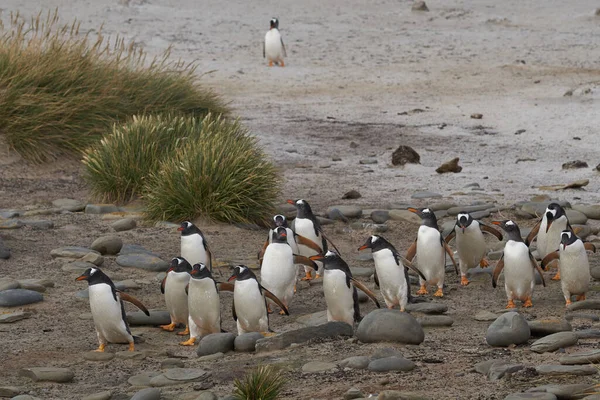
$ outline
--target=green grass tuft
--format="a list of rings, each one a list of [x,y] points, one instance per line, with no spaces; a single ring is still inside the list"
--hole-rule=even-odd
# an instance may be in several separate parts
[[[28,22],[18,14],[11,14],[10,22],[5,27],[0,21],[0,131],[10,148],[31,161],[42,162],[66,155],[74,156],[99,140],[115,121],[124,121],[133,115],[169,112],[199,116],[209,113],[227,113],[227,108],[218,95],[198,84],[194,65],[170,60],[169,50],[147,63],[144,51],[120,38],[113,41],[104,37],[101,32],[94,35],[80,33],[79,23],[61,25],[56,11],[43,18],[39,15]]]
[[[267,365],[265,366],[260,366],[256,369],[245,376],[243,379],[234,381],[235,389],[234,396],[240,400],[273,400],[277,399],[285,383],[285,380],[280,372],[271,366]]]

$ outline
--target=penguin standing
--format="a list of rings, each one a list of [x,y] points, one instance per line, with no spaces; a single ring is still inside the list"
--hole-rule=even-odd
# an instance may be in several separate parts
[[[212,253],[206,239],[200,229],[189,221],[184,221],[177,230],[181,232],[181,247],[180,256],[186,260],[192,265],[199,263],[206,265],[212,272]]]
[[[274,63],[282,67],[285,67],[284,59],[287,55],[285,47],[279,28],[279,22],[277,18],[272,18],[270,21],[270,28],[265,37],[263,44],[263,57],[267,59],[270,67],[272,67]]]
[[[407,252],[406,258],[409,262],[416,256],[419,269],[427,279],[420,278],[420,288],[417,294],[422,295],[428,294],[427,285],[437,285],[437,290],[433,295],[439,297],[443,297],[443,288],[445,276],[445,254],[449,255],[458,275],[458,269],[451,250],[443,239],[438,227],[436,215],[430,209],[426,208],[419,209],[413,208],[408,208],[408,210],[419,215],[422,219],[422,223],[419,228],[416,240],[409,248]]]
[[[502,234],[497,230],[473,219],[469,213],[465,212],[461,212],[457,214],[457,220],[454,229],[445,237],[445,242],[448,243],[455,237],[457,250],[459,259],[459,267],[461,274],[461,285],[466,286],[470,283],[466,275],[468,269],[478,266],[484,268],[489,265],[488,261],[484,258],[487,253],[487,247],[483,233],[484,231],[492,234],[497,237],[500,241],[503,239]]]
[[[215,282],[209,269],[203,264],[195,264],[190,272],[190,279],[187,288],[189,316],[188,323],[190,334],[190,339],[179,344],[187,346],[193,345],[198,338],[208,334],[221,332],[221,321],[219,295],[217,283]]]
[[[508,239],[505,245],[502,257],[497,263],[492,275],[492,284],[495,289],[498,278],[504,268],[505,288],[508,300],[506,309],[515,308],[514,300],[519,300],[523,302],[523,307],[531,307],[533,290],[535,285],[535,270],[539,272],[544,287],[545,285],[542,271],[530,252],[528,246],[522,239],[518,225],[509,219],[504,221],[493,221],[492,223],[501,227],[508,234]]]
[[[364,292],[371,298],[378,308],[380,307],[375,295],[359,281],[354,279],[347,263],[336,253],[332,251],[328,251],[325,255],[317,255],[309,257],[312,261],[322,261],[324,265],[323,286],[324,295],[327,306],[327,315],[328,321],[340,321],[345,322],[351,326],[354,326],[354,322],[359,322],[361,318],[358,300],[358,294],[356,288],[360,289]]]
[[[274,302],[283,310],[286,315],[290,315],[284,304],[272,293],[260,285],[254,273],[246,265],[239,265],[234,268],[233,273],[228,281],[235,281],[233,292],[233,317],[237,324],[238,335],[250,332],[259,332],[266,336],[271,332],[269,328],[269,320],[265,296]]]
[[[163,329],[172,332],[178,324],[186,324],[185,331],[177,333],[180,335],[185,335],[189,334],[189,330],[188,321],[189,317],[188,306],[188,298],[185,290],[188,284],[190,277],[189,272],[193,269],[188,261],[182,257],[177,257],[172,259],[171,263],[166,275],[161,284],[161,291],[165,297],[166,306],[171,318],[171,324],[159,326]]]
[[[270,229],[265,242],[262,249],[258,255],[258,259],[262,261],[265,251],[267,247],[273,240],[273,234],[277,228],[281,227],[286,229],[287,237],[287,242],[291,248],[294,254],[299,254],[298,245],[296,241],[296,235],[293,231],[288,225],[286,217],[282,215],[275,215],[273,218],[273,223],[274,227]]]
[[[99,342],[99,346],[96,352],[103,352],[107,343],[129,343],[129,351],[134,351],[134,338],[132,335],[127,322],[123,301],[128,301],[135,305],[147,315],[150,315],[145,306],[137,299],[117,289],[111,279],[98,268],[89,268],[80,276],[76,280],[80,281],[87,280],[89,287],[89,297],[90,307]]]
[[[545,268],[549,262],[555,259],[559,259],[561,275],[561,286],[567,307],[571,302],[571,296],[576,295],[576,301],[585,300],[591,278],[588,258],[586,250],[596,252],[595,246],[590,243],[584,243],[581,239],[577,237],[573,230],[564,230],[561,234],[561,243],[559,246],[559,251],[551,253],[542,260],[542,268]]]
[[[407,304],[411,296],[410,291],[410,283],[408,275],[408,268],[413,269],[422,279],[426,279],[424,275],[415,267],[397,252],[393,245],[381,236],[373,235],[366,240],[365,244],[358,248],[359,251],[371,248],[375,265],[375,269],[380,283],[379,287],[388,308],[392,309],[395,305],[399,305],[400,311],[404,312]]]

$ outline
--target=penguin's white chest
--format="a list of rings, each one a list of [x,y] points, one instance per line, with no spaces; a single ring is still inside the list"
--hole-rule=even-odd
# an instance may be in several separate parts
[[[425,276],[429,285],[436,285],[443,284],[445,269],[445,263],[444,250],[442,246],[440,232],[434,228],[421,225],[418,232],[417,241],[417,249],[416,253],[418,266],[421,271]]]
[[[486,245],[484,237],[477,222],[475,220],[465,229],[464,234],[460,227],[455,227],[456,237],[456,243],[460,264],[461,272],[466,273],[467,269],[477,267],[479,263],[486,253]]]
[[[559,249],[561,238],[561,232],[566,229],[567,223],[567,219],[564,215],[553,221],[546,233],[547,225],[547,218],[544,216],[540,225],[537,238],[537,247],[539,256],[543,259],[547,255]]]
[[[330,270],[325,269],[323,279],[323,287],[327,308],[328,321],[343,321],[352,326],[354,321],[354,309],[353,288],[352,284],[348,287],[345,273],[343,271],[334,269]]]
[[[172,271],[168,273],[165,285],[165,301],[167,309],[171,316],[173,323],[183,323],[187,324],[188,318],[188,300],[185,288],[189,282],[190,276],[187,272],[176,272]]]
[[[198,263],[202,263],[206,265],[209,265],[208,255],[204,247],[204,242],[200,234],[194,233],[196,234],[181,236],[181,257],[185,258],[192,266]]]
[[[372,253],[378,278],[381,292],[387,305],[406,305],[408,291],[407,283],[405,277],[403,264],[397,265],[392,252],[388,249],[383,249]]]
[[[505,288],[510,298],[525,301],[528,296],[531,296],[535,282],[535,273],[529,257],[529,250],[525,243],[510,240],[505,244],[504,255],[504,266]]]
[[[278,29],[273,28],[268,31],[265,36],[265,55],[268,61],[278,62],[283,60],[284,53],[283,52],[282,38],[280,33]]]
[[[294,221],[294,225],[296,233],[312,241],[321,247],[322,245],[322,239],[320,234],[315,233],[315,228],[313,223],[310,219],[304,218],[298,218]],[[298,245],[300,253],[305,256],[309,256],[317,254],[314,250],[302,245]]]
[[[295,283],[297,270],[293,262],[293,255],[291,247],[286,243],[272,243],[267,248],[265,252],[261,269],[261,282],[262,286],[269,290],[285,303],[284,304],[289,305],[289,301],[293,295],[293,288]]]
[[[560,251],[560,268],[561,286],[564,292],[578,295],[585,294],[588,290],[591,276],[590,273],[588,257],[582,242],[579,240],[574,243],[566,247],[566,249]]]
[[[266,332],[268,329],[268,322],[267,311],[264,298],[259,289],[258,283],[255,279],[236,280],[234,292],[234,303],[237,316],[238,330],[241,327],[244,332]]]
[[[94,284],[89,286],[89,299],[91,311],[96,329],[100,338],[102,338],[111,343],[128,343],[134,341],[126,326],[123,320],[120,299],[115,300],[110,286],[101,282],[100,284]]]
[[[216,289],[214,281],[209,278],[201,279],[189,279],[188,298],[189,316],[198,327],[204,332],[216,333],[220,332],[220,310],[219,295]]]

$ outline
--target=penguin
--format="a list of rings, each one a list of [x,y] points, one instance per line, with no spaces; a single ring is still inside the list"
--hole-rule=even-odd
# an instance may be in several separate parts
[[[436,215],[428,208],[417,209],[412,207],[407,209],[418,215],[422,218],[422,223],[419,228],[416,240],[408,249],[406,257],[407,261],[412,261],[416,254],[418,267],[427,279],[420,278],[420,288],[417,294],[422,295],[428,294],[427,285],[437,285],[437,290],[433,295],[437,297],[443,297],[443,288],[445,276],[445,253],[450,256],[456,272],[458,275],[458,269],[451,250],[447,244],[443,239],[438,227]]]
[[[276,229],[280,227],[285,228],[287,233],[287,242],[291,248],[294,254],[299,254],[298,247],[296,240],[296,235],[293,231],[289,226],[286,217],[278,214],[273,217],[273,228],[270,229],[265,242],[261,251],[259,252],[258,257],[259,261],[263,262],[262,261],[265,251],[267,247],[273,240],[273,235]]]
[[[135,305],[147,315],[150,315],[146,307],[138,300],[132,296],[117,289],[111,279],[98,268],[89,268],[80,276],[75,279],[78,281],[88,280],[89,290],[89,297],[90,307],[99,342],[99,346],[96,352],[104,352],[105,346],[109,343],[129,343],[129,351],[134,351],[134,340],[127,322],[123,301],[128,301]]]
[[[199,263],[205,264],[212,272],[212,253],[204,235],[199,228],[189,221],[183,221],[178,229],[181,233],[181,247],[180,256],[186,260],[192,265]]]
[[[487,248],[483,232],[487,232],[495,236],[501,241],[503,240],[502,234],[497,230],[473,219],[471,215],[467,212],[458,212],[454,229],[446,236],[445,241],[448,245],[452,239],[456,237],[456,244],[459,260],[459,267],[461,274],[461,286],[467,286],[469,281],[466,275],[468,269],[474,268],[479,265],[482,268],[486,268],[489,264],[485,257],[487,253]]]
[[[190,334],[190,339],[179,344],[186,346],[192,346],[198,338],[208,334],[221,332],[221,323],[220,308],[218,284],[214,280],[210,271],[205,264],[199,263],[194,265],[189,273],[190,277],[186,290],[188,298],[188,308],[189,312],[188,323]]]
[[[239,335],[250,332],[259,332],[266,336],[270,336],[272,333],[269,327],[269,319],[267,309],[267,305],[265,297],[273,301],[284,311],[285,315],[290,315],[284,304],[272,293],[260,285],[254,273],[246,265],[239,265],[234,268],[233,273],[228,280],[230,282],[235,280],[233,291],[233,300],[232,309],[233,317],[236,322]]]
[[[177,257],[172,259],[166,276],[161,283],[161,291],[165,297],[166,306],[171,318],[171,324],[159,326],[163,329],[172,332],[178,324],[185,324],[186,328],[183,332],[179,332],[178,335],[186,335],[190,333],[188,323],[189,316],[188,307],[188,299],[185,290],[190,278],[189,272],[193,269],[188,261],[182,257]]]
[[[346,323],[353,327],[355,322],[359,322],[361,318],[358,300],[358,294],[356,288],[361,289],[380,309],[380,305],[375,295],[359,281],[354,279],[347,263],[336,253],[332,251],[327,251],[326,255],[317,255],[309,257],[312,261],[322,261],[324,266],[323,285],[324,296],[327,304],[327,315],[328,321],[341,321]]]
[[[270,27],[265,36],[263,44],[263,57],[267,59],[269,67],[272,67],[274,63],[282,67],[285,67],[284,57],[287,57],[286,49],[279,29],[279,22],[277,18],[272,18],[270,21]]]
[[[559,249],[561,241],[561,232],[568,229],[572,230],[564,209],[558,203],[550,203],[547,207],[545,213],[535,226],[527,237],[525,242],[528,246],[532,243],[533,239],[537,237],[536,241],[539,258],[543,260],[547,255]],[[551,280],[560,280],[560,268],[557,273]]]
[[[562,230],[561,237],[561,242],[559,246],[559,251],[552,252],[542,260],[542,269],[546,267],[548,263],[555,259],[559,259],[561,275],[561,287],[567,307],[571,302],[571,296],[576,295],[575,301],[585,300],[591,278],[588,257],[586,251],[596,252],[595,246],[590,243],[585,243],[579,238],[575,234],[572,229]]]
[[[392,309],[399,304],[400,311],[404,312],[405,308],[411,297],[410,290],[410,283],[408,275],[408,268],[412,269],[424,280],[427,278],[415,267],[403,257],[401,257],[393,245],[381,236],[373,235],[366,240],[365,244],[358,248],[359,252],[368,248],[371,248],[377,275],[381,280],[379,285],[381,293],[388,308]]]
[[[498,277],[504,268],[505,288],[508,300],[506,308],[509,309],[516,308],[513,300],[519,300],[523,302],[523,307],[533,307],[532,300],[533,289],[535,285],[535,271],[537,270],[541,277],[543,286],[545,286],[542,270],[529,250],[528,246],[522,239],[518,225],[514,222],[510,220],[492,221],[492,224],[500,226],[508,235],[508,239],[505,245],[502,257],[497,263],[492,275],[492,284],[494,288],[497,286]]]

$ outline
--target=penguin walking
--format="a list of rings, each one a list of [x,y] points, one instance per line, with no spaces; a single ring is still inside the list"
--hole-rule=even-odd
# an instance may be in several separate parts
[[[277,18],[272,18],[270,21],[270,27],[265,36],[263,44],[263,57],[267,59],[269,67],[272,67],[274,63],[282,67],[285,67],[284,57],[287,57],[286,49],[279,29],[279,22]]]
[[[186,329],[177,335],[186,335],[190,333],[188,323],[189,318],[188,297],[185,290],[190,279],[190,272],[192,268],[188,261],[182,257],[177,257],[172,259],[171,263],[166,275],[161,284],[161,291],[164,295],[167,309],[171,317],[171,324],[159,326],[163,329],[172,332],[178,324],[186,324]]]
[[[477,266],[485,269],[489,264],[485,257],[487,253],[487,248],[483,232],[487,232],[495,236],[502,242],[503,235],[497,230],[473,219],[471,215],[467,212],[461,212],[457,214],[457,220],[454,229],[445,237],[445,241],[448,245],[452,239],[456,237],[456,244],[459,260],[459,267],[461,274],[461,286],[467,286],[469,281],[466,275],[468,270]]]
[[[214,280],[210,270],[203,264],[199,263],[194,265],[189,273],[190,279],[186,289],[188,298],[188,308],[189,312],[188,323],[190,334],[190,339],[179,344],[187,346],[193,346],[197,339],[208,334],[221,332],[221,325],[220,306],[218,285]]]
[[[492,275],[492,284],[494,288],[497,286],[498,277],[504,268],[505,288],[508,300],[506,309],[516,308],[513,300],[519,300],[523,302],[523,307],[532,307],[532,296],[535,283],[535,271],[537,270],[541,277],[543,286],[545,286],[542,270],[530,252],[528,246],[522,239],[518,225],[509,219],[504,221],[493,221],[492,223],[501,227],[508,234],[508,239],[505,245],[502,257],[497,263]]]
[[[375,265],[375,269],[380,283],[380,290],[386,304],[389,309],[393,309],[397,304],[400,308],[400,311],[404,312],[405,308],[411,297],[410,290],[410,283],[408,275],[408,268],[413,269],[424,281],[427,277],[407,260],[399,254],[393,245],[381,236],[373,235],[366,240],[365,244],[358,248],[359,252],[368,248],[371,249]]]
[[[406,257],[407,261],[412,261],[416,254],[418,267],[426,279],[420,278],[420,288],[417,294],[422,295],[428,294],[427,285],[437,285],[437,290],[433,295],[437,297],[443,297],[443,288],[445,276],[445,254],[449,255],[455,268],[456,273],[458,274],[458,269],[451,250],[447,244],[443,239],[438,227],[436,215],[428,208],[417,209],[412,207],[407,209],[418,215],[422,218],[422,223],[419,228],[416,240],[408,249]]]
[[[354,326],[354,322],[359,322],[361,319],[358,298],[357,288],[361,289],[380,309],[380,305],[375,295],[359,281],[353,278],[348,264],[336,253],[332,251],[328,251],[325,255],[317,255],[309,257],[312,261],[322,261],[324,265],[323,286],[324,295],[327,306],[327,315],[328,321],[340,321],[345,322],[351,326]]]
[[[561,286],[567,307],[571,302],[571,296],[576,295],[575,301],[585,300],[591,278],[588,257],[586,251],[596,252],[595,246],[590,243],[584,243],[572,230],[568,229],[561,232],[561,242],[559,246],[559,251],[553,252],[547,255],[542,261],[542,268],[546,267],[548,263],[555,259],[559,259],[561,275]]]
[[[565,230],[572,230],[564,209],[558,203],[550,203],[547,207],[545,213],[535,226],[527,237],[525,243],[529,246],[537,236],[536,242],[539,258],[543,260],[548,254],[558,250],[561,242],[561,232]],[[560,280],[560,268],[557,273],[551,280]]]
[[[266,249],[269,244],[273,242],[273,235],[276,229],[281,227],[286,229],[287,237],[287,242],[291,248],[294,254],[299,254],[298,245],[296,241],[296,235],[293,231],[289,226],[286,217],[282,215],[275,215],[273,218],[273,228],[270,229],[265,242],[261,251],[258,253],[258,258],[261,263]]]
[[[270,336],[269,319],[267,309],[267,305],[265,297],[273,301],[284,311],[285,315],[290,315],[284,304],[272,293],[260,285],[254,273],[246,265],[239,265],[234,268],[233,273],[228,281],[230,282],[235,280],[233,291],[233,302],[232,307],[233,317],[236,322],[239,335],[250,332],[259,332],[266,336]]]
[[[147,315],[150,316],[149,312],[141,302],[132,296],[117,289],[111,279],[98,268],[89,268],[80,276],[76,278],[77,281],[88,280],[90,307],[99,342],[99,346],[96,352],[104,352],[105,346],[109,343],[129,343],[129,351],[134,351],[134,340],[127,322],[123,301],[128,301],[135,305]]]
[[[178,229],[181,233],[181,244],[180,257],[184,258],[191,265],[201,263],[207,266],[212,272],[212,253],[204,235],[199,228],[189,221],[183,221]]]

